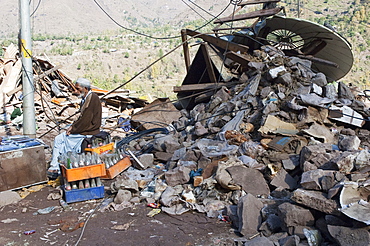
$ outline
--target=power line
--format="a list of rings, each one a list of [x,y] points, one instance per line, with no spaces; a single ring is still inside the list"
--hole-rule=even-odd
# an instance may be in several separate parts
[[[40,5],[41,1],[42,0],[39,0],[37,6],[36,7],[30,16],[31,18],[33,16],[38,9]]]
[[[153,39],[162,39],[160,40],[173,39],[180,38],[181,36],[181,35],[170,37],[156,37],[143,33],[137,31],[126,27],[117,22],[114,18],[107,13],[104,9],[97,1],[98,0],[94,0],[95,4],[112,20],[115,24],[124,29],[128,31],[130,31],[142,36],[144,36]],[[227,10],[227,9],[230,5],[232,0],[231,0],[225,8],[215,17],[201,26],[196,29],[195,30],[195,31],[199,30],[215,20],[216,19]]]

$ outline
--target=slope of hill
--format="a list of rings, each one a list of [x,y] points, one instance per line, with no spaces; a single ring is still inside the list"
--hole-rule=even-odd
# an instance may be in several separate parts
[[[182,28],[196,29],[211,20],[228,6],[227,10],[219,16],[224,17],[229,16],[236,7],[227,0],[220,1],[204,0],[191,1],[187,0],[139,0],[135,1],[125,0],[65,0],[61,1],[53,0],[43,1],[31,0],[31,12],[35,11],[31,18],[31,23],[34,43],[33,48],[35,56],[45,54],[54,62],[63,66],[63,70],[73,78],[84,76],[89,78],[101,87],[110,88],[129,79],[158,58],[182,42],[180,38],[167,40],[145,37],[120,27],[109,18],[109,16],[125,27],[152,36],[159,37],[178,36]],[[341,35],[347,38],[352,45],[355,59],[353,68],[349,74],[341,80],[357,84],[364,88],[369,86],[370,69],[368,71],[370,53],[368,47],[370,43],[369,26],[369,0],[361,0],[349,1],[327,0],[321,3],[305,0],[282,0],[279,5],[285,6],[285,11],[288,17],[298,17],[298,9],[300,9],[299,17],[317,22],[321,24],[325,23],[334,26]],[[129,87],[144,94],[150,93],[156,96],[167,96],[172,90],[172,86],[180,84],[185,74],[185,70],[181,47],[172,54],[146,71]],[[3,0],[0,10],[0,16],[3,20],[0,30],[0,44],[6,46],[11,41],[16,43],[16,34],[18,30],[18,1],[10,0]],[[202,32],[213,29],[212,21],[207,27],[200,30]],[[251,11],[253,7],[248,7],[243,11]]]

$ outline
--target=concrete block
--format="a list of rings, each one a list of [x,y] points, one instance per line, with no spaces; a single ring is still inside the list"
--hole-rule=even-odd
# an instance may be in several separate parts
[[[117,194],[115,198],[114,199],[114,203],[119,204],[123,203],[124,202],[129,202],[132,197],[132,195],[130,191],[126,190],[124,190],[120,189]]]
[[[11,191],[10,190],[6,191],[0,192],[0,207],[15,203],[19,202],[22,199],[17,192]]]
[[[153,166],[154,162],[154,155],[150,153],[146,153],[148,154],[143,154],[139,156],[137,156],[137,158],[144,167],[145,169]]]
[[[327,198],[325,193],[324,193],[317,191],[312,191],[300,189],[298,189],[293,192],[292,200],[307,207],[320,211],[327,214],[335,214],[339,213],[337,209],[338,209],[338,207],[337,203],[333,200]]]
[[[337,226],[328,225],[328,230],[330,234],[334,239],[339,246],[366,246],[370,245],[370,238],[369,233],[366,229],[356,228],[352,228]]]
[[[237,214],[239,218],[239,221],[238,230],[243,236],[248,237],[252,236],[258,233],[258,229],[260,226],[262,222],[262,217],[260,213],[260,212],[263,207],[263,203],[251,194],[247,194],[239,199],[238,206]]]
[[[281,187],[287,189],[292,190],[296,188],[297,184],[296,180],[289,174],[283,169],[281,169],[275,176],[273,179],[270,183],[270,185],[277,187]]]
[[[173,186],[180,184],[184,184],[188,182],[189,182],[190,178],[189,174],[191,170],[189,168],[182,166],[175,168],[166,172],[165,174],[165,178],[168,185]]]
[[[278,206],[278,215],[283,222],[283,226],[282,227],[284,231],[288,231],[288,228],[294,226],[300,225],[305,226],[314,225],[315,220],[310,210],[300,207],[301,206],[291,204],[291,203],[286,202]]]

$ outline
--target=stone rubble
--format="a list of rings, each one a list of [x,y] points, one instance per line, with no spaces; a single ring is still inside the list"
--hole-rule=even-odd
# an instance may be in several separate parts
[[[362,128],[336,120],[338,116],[331,116],[330,106],[335,105],[339,107],[348,106],[361,113],[363,119],[369,119],[370,114],[368,102],[353,94],[350,88],[341,82],[329,81],[323,73],[316,73],[311,70],[311,62],[294,57],[286,57],[279,54],[274,48],[266,46],[255,52],[249,64],[249,70],[239,74],[240,82],[230,88],[222,87],[208,102],[198,103],[192,110],[180,109],[181,117],[172,124],[176,130],[166,134],[157,134],[151,143],[155,161],[146,156],[141,159],[150,159],[147,170],[136,170],[140,175],[129,177],[142,185],[139,192],[131,189],[133,197],[138,197],[143,201],[149,197],[161,205],[162,211],[178,215],[190,210],[206,213],[210,217],[227,216],[236,232],[249,240],[244,245],[273,245],[356,245],[370,245],[368,228],[365,224],[350,218],[341,213],[341,205],[338,199],[345,181],[369,180],[370,160],[370,131],[367,122]],[[127,201],[122,196],[122,189],[127,190],[121,180],[116,180],[112,192],[117,192],[117,201]],[[136,140],[123,147],[135,151],[141,140]],[[150,172],[154,175],[147,179],[145,172]],[[126,177],[129,170],[121,175]]]

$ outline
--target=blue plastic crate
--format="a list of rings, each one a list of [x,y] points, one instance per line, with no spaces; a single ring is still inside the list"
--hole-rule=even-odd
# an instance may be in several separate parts
[[[104,197],[104,186],[94,187],[93,188],[77,189],[66,191],[64,185],[63,184],[62,188],[64,192],[64,200],[68,203],[78,202],[83,201],[102,198]]]

